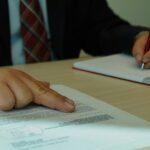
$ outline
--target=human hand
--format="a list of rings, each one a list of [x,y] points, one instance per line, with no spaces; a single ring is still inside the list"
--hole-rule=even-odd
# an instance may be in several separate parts
[[[58,110],[64,112],[71,112],[75,111],[75,106],[73,102],[73,101],[66,97],[59,94],[53,90],[49,88],[49,83],[40,81],[33,78],[27,74],[21,71],[15,69],[7,68],[0,68],[0,109],[3,110],[10,110],[16,108],[21,108],[31,103],[34,103],[46,106],[47,107]]]
[[[141,32],[136,38],[135,42],[133,46],[132,53],[134,57],[135,57],[138,64],[140,64],[144,63],[144,68],[150,68],[150,48],[145,54],[144,51],[146,45],[149,34],[149,32],[147,31],[143,31],[145,32]]]

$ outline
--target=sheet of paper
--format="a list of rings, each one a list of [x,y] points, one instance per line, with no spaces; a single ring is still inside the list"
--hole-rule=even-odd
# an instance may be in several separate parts
[[[120,78],[124,79],[138,82],[146,84],[150,84],[150,69],[146,69],[142,70],[141,67],[142,66],[137,65],[137,64],[134,58],[131,56],[123,54],[117,54],[113,55],[101,57],[96,58],[84,61],[77,62],[72,66],[75,68],[88,71],[102,74],[106,75]]]
[[[53,110],[39,106],[30,106],[25,109],[21,110],[17,110],[9,112],[0,112],[0,149],[5,150],[71,150],[129,150],[138,149],[150,146],[150,123],[130,114],[94,98],[84,94],[76,90],[70,88],[63,85],[53,85],[52,88],[56,90],[62,94],[71,98],[75,100],[76,106],[76,113],[63,113]]]

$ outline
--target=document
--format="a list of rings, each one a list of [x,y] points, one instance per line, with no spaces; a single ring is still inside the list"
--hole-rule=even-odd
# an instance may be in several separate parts
[[[107,56],[94,58],[94,59],[87,60],[74,63],[73,68],[79,69],[92,72],[114,77],[117,77],[123,79],[141,83],[150,85],[150,69],[146,69],[142,70],[141,67],[136,62],[135,58],[134,58],[131,56],[123,54],[115,54],[113,55]]]
[[[146,121],[112,106],[102,101],[89,96],[74,89],[67,87],[63,85],[53,85],[52,88],[62,94],[69,97],[75,101],[76,105],[76,112],[72,113],[64,113],[44,107],[35,105],[30,106],[24,109],[16,110],[10,112],[6,112],[0,111],[0,149],[5,150],[126,150],[141,149],[144,147],[150,147],[150,123]]]

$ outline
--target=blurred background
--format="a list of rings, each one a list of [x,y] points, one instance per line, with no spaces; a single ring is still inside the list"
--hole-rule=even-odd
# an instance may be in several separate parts
[[[141,25],[145,26],[150,27],[150,0],[107,0],[109,4],[109,5],[115,12],[116,13],[122,17],[123,18],[127,20],[131,23],[135,25]]]
[[[128,21],[132,24],[135,25],[139,25],[143,26],[150,27],[150,0],[107,0],[107,1],[109,5],[115,13],[122,17],[124,19]],[[82,57],[89,56],[82,51],[81,52],[81,54],[80,56]]]

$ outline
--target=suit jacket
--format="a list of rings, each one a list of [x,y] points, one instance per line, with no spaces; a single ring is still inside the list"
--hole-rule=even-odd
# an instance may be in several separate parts
[[[52,47],[57,58],[60,59],[74,58],[78,56],[81,48],[85,50],[88,53],[94,55],[103,55],[115,53],[125,49],[130,49],[134,38],[136,34],[140,31],[145,29],[138,27],[134,27],[130,25],[125,21],[121,19],[110,10],[105,0],[47,0],[49,26],[50,28],[52,39]],[[10,42],[10,32],[9,21],[8,4],[8,0],[0,0],[0,18],[2,19],[0,25],[0,65],[11,65],[12,63],[11,59]]]

